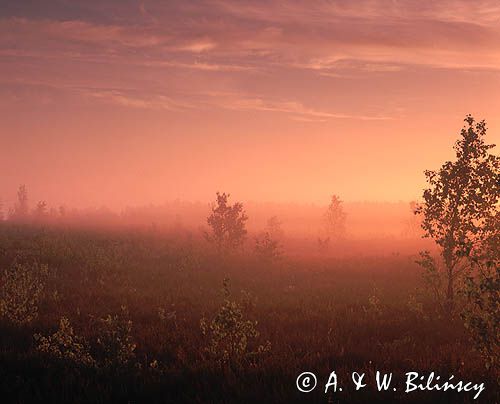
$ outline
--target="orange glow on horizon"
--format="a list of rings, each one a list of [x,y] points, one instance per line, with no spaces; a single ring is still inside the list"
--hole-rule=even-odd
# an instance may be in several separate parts
[[[264,3],[248,1],[141,1],[133,4],[114,1],[94,5],[80,0],[64,6],[49,2],[43,7],[8,0],[0,13],[0,105],[1,109],[0,154],[0,197],[6,206],[13,202],[18,184],[26,183],[33,199],[78,207],[106,205],[113,208],[179,199],[206,202],[212,200],[217,190],[229,192],[238,200],[327,204],[333,192],[346,201],[408,201],[419,197],[424,184],[423,169],[434,169],[453,156],[452,148],[467,113],[488,121],[488,143],[500,143],[500,3],[493,1],[450,0],[439,2],[409,0],[377,6],[375,1],[343,2],[272,1]]]

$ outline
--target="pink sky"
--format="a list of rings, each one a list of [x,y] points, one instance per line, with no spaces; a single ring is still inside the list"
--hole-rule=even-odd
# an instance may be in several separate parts
[[[122,206],[177,199],[209,201],[217,190],[227,191],[240,200],[281,201],[328,203],[330,193],[339,193],[344,200],[410,200],[418,197],[424,184],[423,170],[436,168],[452,155],[451,147],[467,113],[488,121],[490,143],[500,142],[500,2],[495,0],[461,1],[228,1],[72,1],[23,2],[5,0],[0,11],[0,198],[11,204],[18,184],[26,183],[34,200],[46,199],[49,204]]]

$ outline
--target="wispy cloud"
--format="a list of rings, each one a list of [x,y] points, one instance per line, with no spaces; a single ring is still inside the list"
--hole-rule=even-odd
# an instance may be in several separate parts
[[[322,122],[334,119],[376,120],[390,120],[394,117],[371,115],[361,115],[344,113],[321,110],[306,106],[301,102],[294,100],[272,99],[260,96],[245,95],[230,93],[212,93],[207,102],[218,107],[231,110],[246,111],[276,112],[287,115],[290,119],[308,122]]]
[[[198,40],[192,41],[184,45],[180,45],[178,49],[187,51],[197,53],[205,52],[213,49],[216,47],[216,43],[213,41],[209,39],[202,39]]]
[[[168,4],[139,2],[139,14],[148,18],[133,23],[123,16],[126,11],[120,10],[121,19],[109,22],[71,19],[65,20],[33,19],[16,17],[0,19],[0,49],[22,51],[30,53],[74,54],[81,58],[99,55],[108,60],[125,56],[131,59],[145,58],[196,68],[196,63],[184,59],[190,54],[204,59],[196,61],[199,67],[228,65],[241,66],[257,63],[260,68],[272,68],[277,65],[293,68],[308,66],[315,70],[332,70],[339,61],[358,61],[367,63],[353,63],[349,68],[367,73],[384,71],[388,73],[399,70],[394,66],[403,65],[425,66],[430,68],[471,69],[495,68],[500,65],[500,6],[498,1],[484,0],[473,2],[462,0],[449,0],[438,2],[410,0],[384,3],[384,8],[377,1],[363,0],[355,2],[294,0],[286,2],[275,0],[263,3],[244,1],[213,0],[189,3],[173,2]],[[129,14],[138,14],[136,9]]]
[[[387,79],[408,76],[421,69],[483,72],[500,72],[500,4],[495,0],[446,0],[439,2],[420,0],[405,0],[380,3],[372,0],[342,1],[271,0],[267,2],[216,0],[153,2],[110,2],[104,17],[96,5],[77,0],[87,13],[69,12],[54,19],[48,11],[36,17],[34,11],[21,17],[8,15],[0,19],[0,73],[21,83],[40,80],[57,85],[63,80],[67,91],[85,87],[103,89],[78,93],[115,105],[133,108],[172,110],[202,108],[207,105],[228,110],[255,111],[283,114],[295,120],[314,121],[337,119],[390,120],[394,113],[375,115],[366,112],[378,110],[365,101],[359,106],[347,108],[337,102],[332,112],[328,103],[314,102],[311,91],[322,91],[324,87],[306,88],[319,82],[337,83],[345,79],[352,83],[358,78]],[[238,93],[234,96],[204,97],[207,91]],[[359,92],[363,86],[356,84]],[[349,89],[341,90],[348,95]]]
[[[112,104],[127,108],[140,109],[174,111],[179,112],[196,109],[220,109],[238,111],[256,111],[266,113],[279,113],[292,120],[304,122],[325,122],[336,119],[368,120],[379,121],[395,119],[394,117],[383,115],[374,115],[352,114],[341,112],[335,112],[309,107],[296,100],[273,99],[262,95],[257,95],[227,92],[184,93],[173,96],[165,93],[133,88],[114,88],[75,86],[62,83],[56,84],[39,81],[26,81],[19,84],[38,88],[37,94],[43,94],[39,90],[45,88],[54,91],[61,91],[71,94],[81,94],[85,97],[95,99],[108,104]]]
[[[82,88],[77,89],[87,96],[92,97],[111,103],[125,107],[145,109],[179,111],[191,108],[194,106],[193,105],[181,100],[172,98],[166,95],[160,94],[141,94],[140,92],[132,90],[114,89]]]

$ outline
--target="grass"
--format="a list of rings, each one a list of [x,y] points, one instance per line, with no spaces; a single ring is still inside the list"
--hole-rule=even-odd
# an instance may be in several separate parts
[[[2,224],[0,228],[0,269],[8,268],[16,262],[47,264],[51,274],[43,280],[45,293],[39,304],[37,318],[27,324],[15,325],[4,318],[0,318],[0,396],[3,402],[84,403],[88,402],[247,403],[337,402],[346,403],[441,403],[498,402],[496,369],[486,370],[459,318],[443,319],[421,281],[420,269],[410,254],[319,256],[314,252],[286,257],[280,262],[272,264],[260,262],[251,252],[220,258],[200,239],[177,234],[164,234],[148,231],[98,230],[36,227]],[[136,345],[134,360],[120,365],[87,367],[37,351],[33,334],[51,335],[56,331],[61,317],[67,317],[77,334],[88,341],[91,351],[96,352],[100,318],[119,313],[122,306],[127,308],[131,326],[130,336]],[[201,318],[214,319],[224,302],[222,284],[225,277],[230,279],[230,301],[237,302],[247,320],[256,321],[257,338],[249,339],[248,352],[269,340],[271,351],[251,356],[243,355],[228,363],[220,364],[206,352],[209,341],[200,328]],[[356,393],[347,381],[352,371],[365,372],[371,381],[376,370],[392,372],[400,382],[407,371],[436,372],[444,377],[453,374],[458,378],[486,383],[486,391],[474,402],[473,394],[449,392],[432,393],[376,392],[372,385]],[[318,389],[308,394],[297,392],[295,378],[303,371],[313,371],[319,378]],[[324,395],[323,389],[331,370],[336,371],[345,387],[342,393]]]

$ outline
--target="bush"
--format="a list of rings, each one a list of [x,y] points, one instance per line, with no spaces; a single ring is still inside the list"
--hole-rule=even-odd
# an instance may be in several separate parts
[[[43,294],[44,288],[44,279],[47,275],[49,268],[45,265],[39,265],[35,263],[31,265],[16,263],[8,269],[2,274],[2,281],[0,291],[0,315],[6,318],[13,323],[20,325],[29,323],[38,316],[38,306]]]
[[[129,318],[128,312],[126,308],[122,306],[120,315],[109,315],[99,320],[99,324],[97,344],[99,349],[99,358],[104,367],[117,366],[129,365],[135,357],[135,352],[136,346],[131,335],[132,322]]]
[[[464,291],[467,298],[467,304],[462,314],[466,326],[471,333],[473,344],[480,353],[485,361],[486,368],[495,368],[500,361],[500,335],[498,331],[498,324],[500,324],[500,267],[484,267],[476,277],[470,276],[466,278],[465,287]]]
[[[265,232],[261,238],[256,238],[255,251],[257,255],[262,261],[269,262],[274,262],[279,260],[283,257],[283,252],[282,247],[279,241],[272,238],[270,232]]]
[[[210,322],[203,317],[200,322],[200,326],[203,334],[208,337],[208,344],[206,351],[209,357],[221,365],[227,363],[237,363],[246,357],[265,352],[270,349],[270,343],[258,346],[256,350],[251,350],[248,342],[255,339],[260,335],[256,328],[258,322],[244,319],[242,305],[234,301],[230,301],[229,281],[225,279],[223,285],[226,298],[215,317]]]
[[[91,366],[95,365],[95,362],[90,353],[89,347],[85,339],[76,335],[75,334],[69,320],[65,317],[61,317],[58,330],[50,336],[46,337],[35,333],[34,338],[37,343],[37,350],[63,360],[68,360],[82,365]]]

